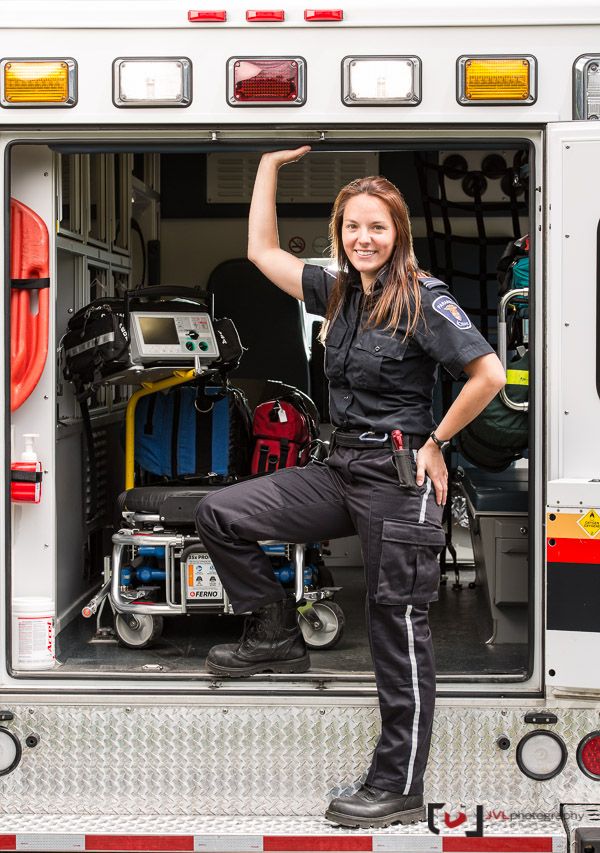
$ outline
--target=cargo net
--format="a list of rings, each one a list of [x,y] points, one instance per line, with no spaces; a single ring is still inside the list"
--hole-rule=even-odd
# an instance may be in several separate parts
[[[439,163],[437,153],[415,152],[415,160],[426,226],[429,255],[429,271],[447,283],[450,290],[492,345],[496,344],[497,290],[496,265],[507,243],[518,238],[528,231],[528,213],[527,198],[528,176],[527,152],[521,149],[514,152],[470,152],[468,158],[459,153],[448,153]],[[474,219],[476,233],[462,233],[474,231],[470,226]],[[468,287],[473,282],[477,287]]]
[[[498,297],[497,263],[508,243],[528,232],[528,171],[527,151],[521,149],[513,151],[493,152],[471,151],[465,155],[455,152],[415,152],[414,156],[426,228],[429,259],[428,268],[433,275],[446,282],[451,292],[490,343],[497,348],[497,319]],[[461,495],[454,495],[453,472],[450,471],[448,497],[444,512],[447,533],[446,547],[440,555],[441,581],[447,581],[447,560],[449,555],[455,575],[454,589],[461,587],[457,554],[452,541],[452,509],[460,509]],[[453,378],[443,370],[440,374],[442,411],[447,411],[454,397]],[[456,455],[449,453],[447,460],[449,469]]]

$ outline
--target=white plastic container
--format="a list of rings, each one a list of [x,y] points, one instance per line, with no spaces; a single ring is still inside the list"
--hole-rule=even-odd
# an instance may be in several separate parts
[[[13,599],[12,618],[13,622],[12,645],[12,665],[16,671],[43,670],[53,668],[55,663],[54,606],[51,598],[41,597],[22,597]]]

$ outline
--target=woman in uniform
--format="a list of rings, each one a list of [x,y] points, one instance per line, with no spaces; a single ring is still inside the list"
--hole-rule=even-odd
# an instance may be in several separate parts
[[[365,566],[367,624],[383,726],[365,782],[354,795],[333,799],[325,815],[331,822],[346,826],[378,827],[424,819],[423,778],[428,756],[435,699],[435,672],[428,618],[429,603],[437,598],[439,575],[438,555],[446,540],[441,523],[447,492],[447,471],[442,452],[447,442],[481,412],[506,382],[501,362],[441,281],[420,270],[414,255],[408,210],[399,191],[381,176],[356,179],[340,191],[331,214],[330,235],[337,273],[304,262],[279,247],[275,205],[278,168],[305,156],[310,147],[264,154],[258,169],[250,211],[248,256],[273,283],[294,298],[304,300],[309,313],[325,316],[324,335],[333,434],[328,462],[280,470],[268,476],[233,485],[203,500],[197,508],[198,532],[212,558],[236,613],[250,611],[240,643],[212,647],[206,667],[217,675],[242,676],[264,671],[297,673],[309,668],[309,658],[297,621],[294,601],[287,597],[258,541],[307,542],[359,534]],[[435,430],[431,407],[438,363],[457,378],[463,370],[469,379]],[[393,452],[401,441],[404,453]]]

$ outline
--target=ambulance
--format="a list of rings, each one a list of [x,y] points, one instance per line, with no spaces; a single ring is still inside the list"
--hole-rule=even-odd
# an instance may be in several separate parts
[[[438,1],[290,0],[103,0],[0,0],[0,221],[3,237],[3,470],[0,590],[0,850],[108,851],[413,851],[473,853],[592,853],[600,849],[600,451],[600,6],[591,0]],[[399,187],[408,202],[419,265],[447,282],[460,305],[502,356],[509,376],[504,404],[527,424],[527,444],[494,471],[453,444],[447,459],[452,476],[438,601],[430,606],[439,684],[431,753],[425,780],[427,822],[365,831],[337,828],[322,817],[331,797],[358,787],[378,735],[380,721],[365,624],[362,559],[355,538],[319,543],[320,570],[336,594],[312,625],[311,668],[306,674],[262,674],[243,679],[220,679],[203,668],[210,646],[240,637],[240,616],[200,613],[197,603],[161,620],[148,609],[124,622],[106,594],[125,478],[125,419],[135,383],[99,383],[89,399],[92,457],[78,398],[64,371],[61,343],[73,317],[96,300],[121,298],[141,287],[161,286],[203,293],[217,316],[231,317],[247,350],[230,378],[255,406],[268,379],[290,383],[315,400],[325,441],[329,426],[318,318],[274,288],[260,288],[246,254],[248,204],[261,152],[310,144],[311,154],[280,172],[278,207],[281,247],[312,263],[328,264],[328,216],[338,188],[358,176],[382,173]],[[496,274],[500,257],[519,240],[530,267],[526,284],[502,294]],[[441,370],[433,406],[437,421],[462,385]]]

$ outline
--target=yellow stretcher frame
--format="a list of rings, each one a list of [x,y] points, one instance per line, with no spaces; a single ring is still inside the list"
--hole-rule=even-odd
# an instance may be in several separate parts
[[[134,489],[135,481],[135,410],[140,399],[145,396],[193,380],[198,375],[195,369],[188,370],[177,370],[173,372],[172,376],[153,382],[142,383],[142,388],[131,396],[128,402],[126,410],[125,441],[125,490]]]

